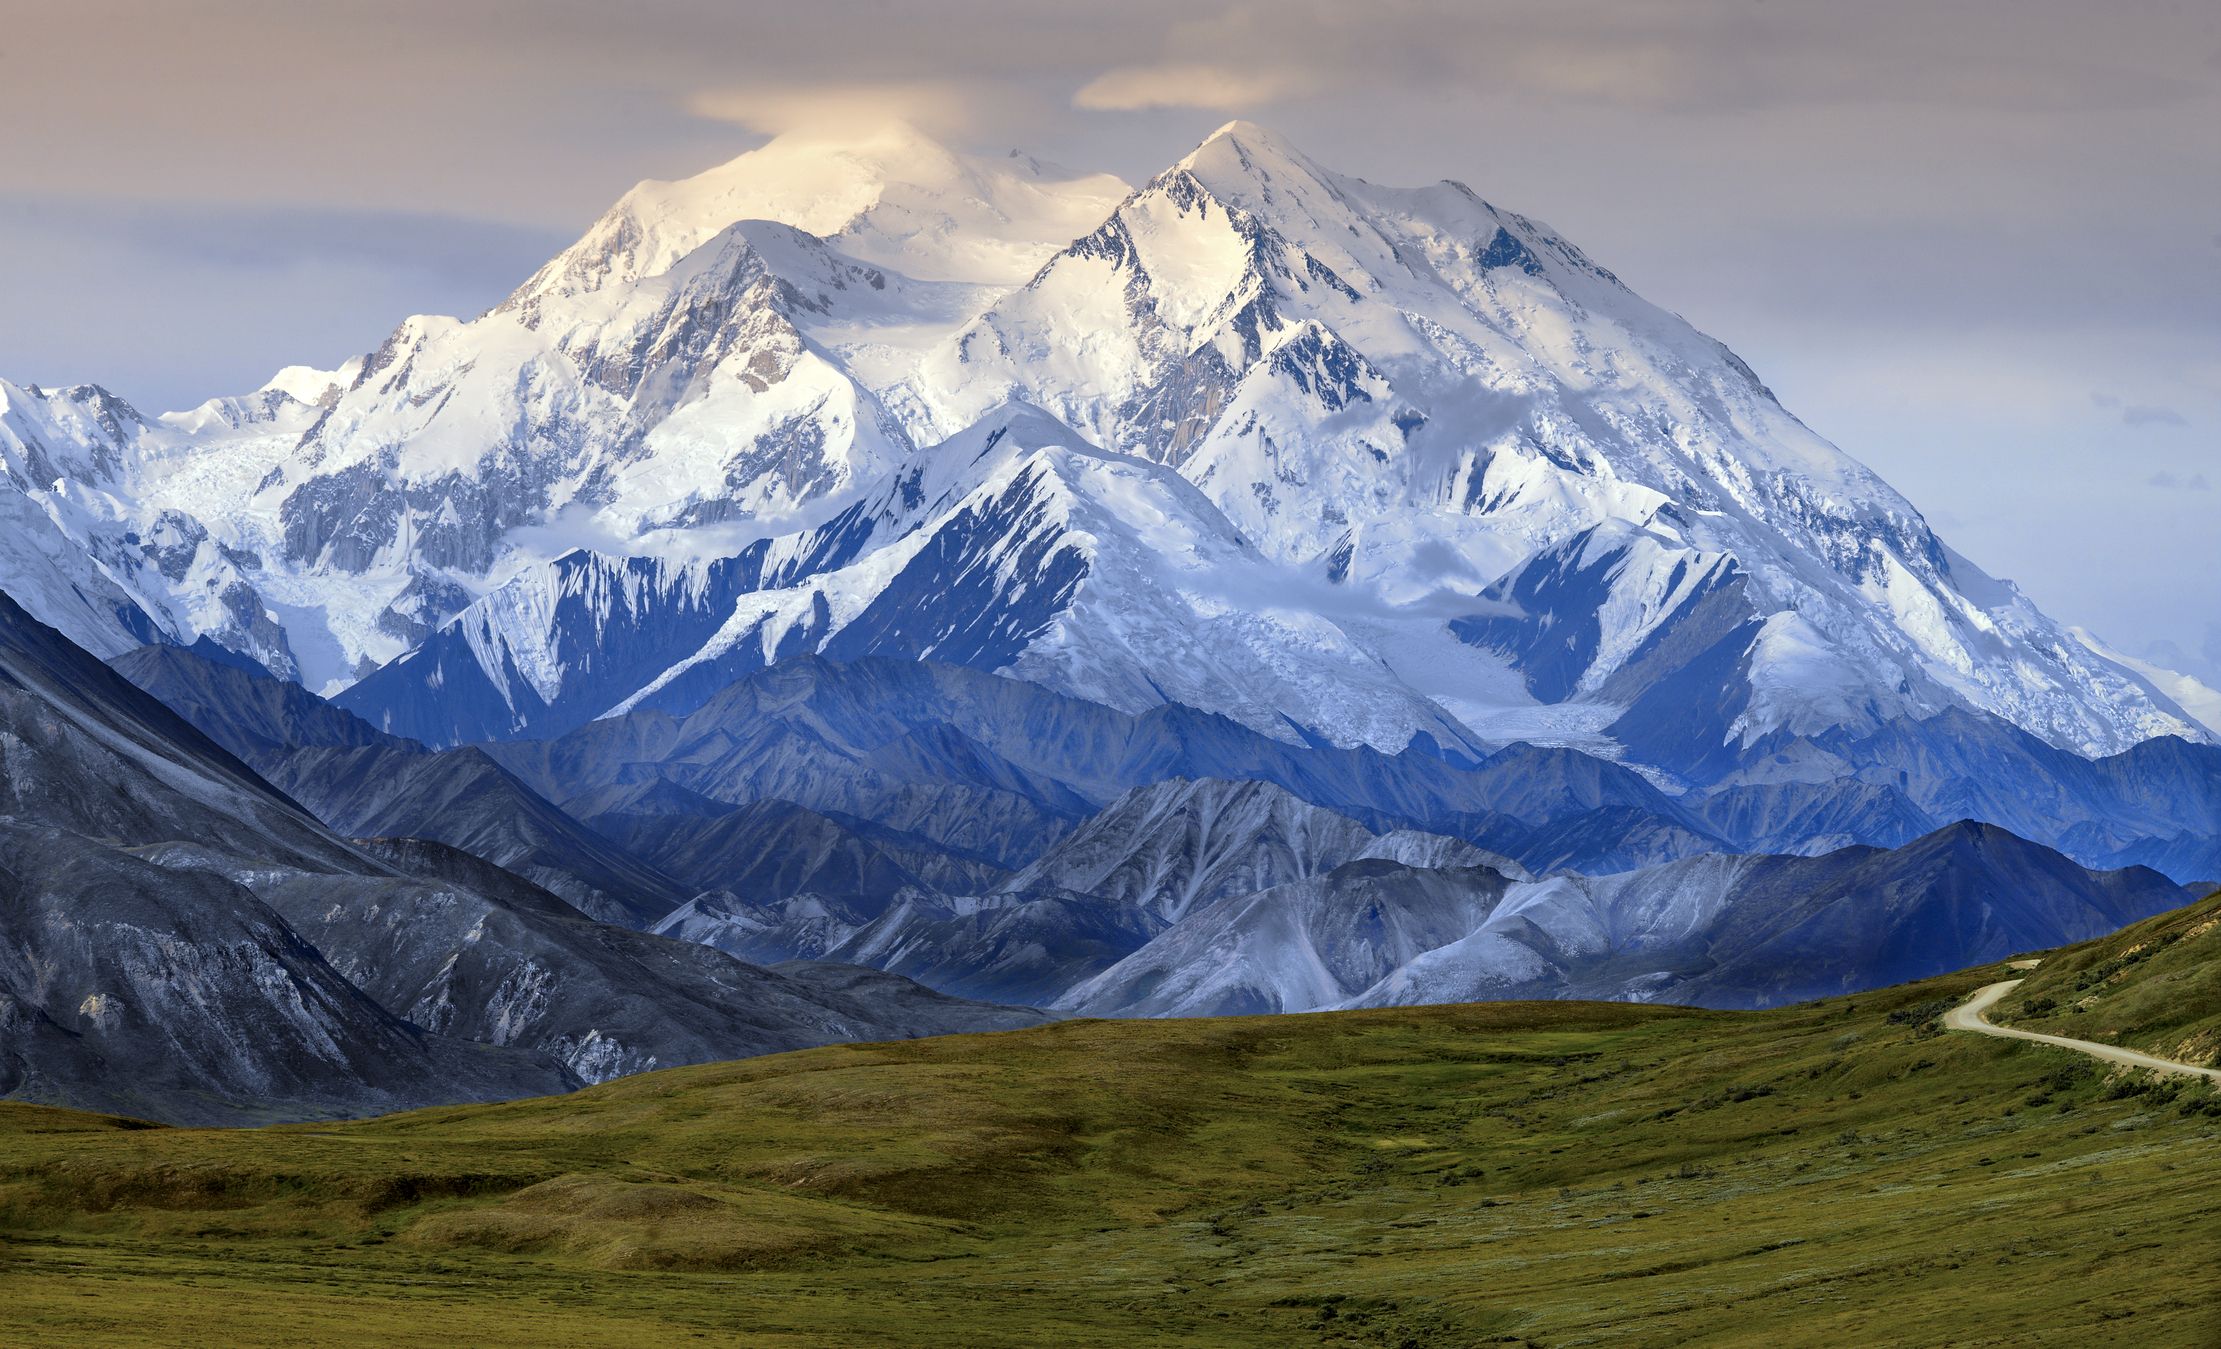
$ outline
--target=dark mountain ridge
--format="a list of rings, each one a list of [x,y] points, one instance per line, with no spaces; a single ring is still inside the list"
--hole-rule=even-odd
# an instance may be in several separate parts
[[[895,985],[883,981],[842,992],[766,971],[705,948],[600,924],[530,882],[433,843],[350,845],[161,703],[0,598],[0,1020],[11,1032],[0,1046],[0,1082],[14,1096],[200,1123],[305,1118],[558,1091],[640,1066],[723,1058],[841,1040],[1032,1023],[1038,1013],[961,1004],[914,989],[874,1002]],[[234,711],[286,711],[295,726],[324,721],[317,709],[277,692]]]

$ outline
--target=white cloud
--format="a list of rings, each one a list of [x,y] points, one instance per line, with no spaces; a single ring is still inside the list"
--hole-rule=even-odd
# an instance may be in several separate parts
[[[1241,111],[1269,104],[1296,92],[1308,82],[1291,71],[1247,71],[1209,64],[1174,63],[1116,68],[1098,76],[1074,94],[1074,107],[1100,111],[1130,111],[1163,108],[1197,108],[1218,111]]]
[[[971,130],[978,119],[975,96],[958,85],[940,80],[861,84],[765,84],[698,91],[686,98],[686,110],[698,118],[733,123],[770,136],[796,131],[835,136],[876,130],[892,122],[904,122],[938,134],[961,135]]]

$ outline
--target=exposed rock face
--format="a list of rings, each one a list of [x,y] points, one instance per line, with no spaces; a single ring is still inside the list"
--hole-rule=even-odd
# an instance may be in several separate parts
[[[1431,871],[1371,858],[1346,864],[1330,873],[1262,892],[1228,897],[1198,911],[1104,973],[1068,991],[1059,1004],[1084,1014],[1136,1016],[1239,1015],[1334,1007],[1425,954],[1463,938],[1483,922],[1510,883],[1487,869]]]
[[[1201,907],[1117,965],[1066,993],[1057,1006],[1093,1015],[1200,1015],[1520,998],[1614,998],[1732,1007],[1767,1006],[1896,983],[2098,935],[2181,903],[2182,889],[2148,869],[2093,872],[1992,826],[1959,823],[1891,851],[1856,846],[1815,858],[1700,856],[1621,874],[1514,882],[1486,868],[1419,869],[1384,861],[1354,861],[1327,874]]]
[[[337,832],[351,836],[424,838],[444,842],[528,878],[599,920],[644,928],[687,897],[675,881],[562,812],[476,749],[436,752],[382,732],[287,681],[177,647],[144,647],[117,659],[113,667],[218,740]]]
[[[826,999],[817,986],[742,962],[714,949],[595,923],[552,895],[445,845],[397,839],[366,844],[371,853],[407,872],[415,883],[243,868],[239,877],[333,957],[342,974],[413,1023],[455,1038],[535,1049],[589,1082],[678,1064],[732,1058],[839,1041],[907,1038],[958,1021],[971,1030],[1034,1024],[1039,1014],[936,999],[921,989],[882,1009],[870,995],[901,987],[900,979]],[[915,1027],[901,1020],[902,1007],[930,1008],[934,1020]]]
[[[922,880],[926,868],[862,876],[848,865],[814,867],[810,889],[792,872],[773,874],[772,863],[856,855],[826,852],[817,828],[786,845],[776,831],[750,832],[749,845],[761,858],[728,889],[697,897],[665,919],[655,930],[759,960],[798,956],[851,962],[904,974],[946,991],[1006,1001],[1047,1002],[1140,949],[1186,913],[1226,896],[1252,893],[1365,857],[1414,857],[1477,865],[1492,856],[1459,840],[1403,830],[1380,836],[1356,821],[1310,805],[1271,783],[1174,780],[1126,793],[1054,844],[1032,864],[984,889],[963,890]],[[749,810],[755,821],[796,818],[795,807]],[[723,821],[680,824],[691,835]],[[1522,876],[1515,863],[1493,859]]]
[[[353,984],[277,913],[244,888],[205,870],[174,871],[64,830],[0,824],[0,1095],[183,1123],[232,1123],[378,1113],[441,1101],[487,1100],[568,1090],[580,1080],[548,1056],[520,1048],[471,1044],[412,1025]]]
[[[1231,894],[1250,893],[1325,871],[1364,854],[1375,842],[1375,834],[1355,821],[1311,805],[1270,784],[1172,781],[1131,791],[1062,840],[1006,885],[1012,891],[1054,889],[1087,893],[1131,907],[1169,925],[1194,908]]]
[[[578,1080],[544,1055],[470,1045],[426,1033],[348,981],[319,949],[244,886],[205,870],[174,871],[157,865],[146,850],[183,837],[251,851],[268,865],[318,874],[379,870],[190,726],[0,595],[0,996],[11,1031],[0,1054],[0,1083],[16,1097],[202,1123],[360,1113],[443,1100],[485,1099],[566,1089]]]
[[[696,893],[720,890],[747,895],[757,902],[780,901],[803,895],[834,897],[877,907],[906,891],[960,894],[983,893],[999,888],[1010,874],[1006,869],[932,844],[929,840],[854,817],[834,818],[782,800],[764,800],[714,815],[635,813],[594,817],[589,823],[679,878]]]
[[[246,841],[265,856],[295,864],[339,868],[360,861],[297,806],[198,730],[0,595],[0,718],[4,718],[6,753],[0,757],[0,816],[24,824],[50,825],[122,847],[183,838]]]
[[[338,830],[352,835],[425,838],[444,842],[507,869],[551,891],[596,920],[643,929],[684,900],[688,891],[669,876],[557,809],[476,748],[430,753],[381,745],[351,748],[302,747],[271,756],[266,770],[273,781]]]

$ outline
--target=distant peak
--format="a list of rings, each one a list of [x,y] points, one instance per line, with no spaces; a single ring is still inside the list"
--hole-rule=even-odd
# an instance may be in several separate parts
[[[999,439],[1007,435],[1026,448],[1061,446],[1072,448],[1085,447],[1090,444],[1080,433],[1050,412],[1023,397],[1011,396],[977,419],[964,435],[976,434],[985,439]]]
[[[1210,157],[1215,150],[1233,150],[1248,158],[1262,158],[1286,160],[1303,160],[1301,152],[1274,131],[1248,120],[1238,119],[1225,123],[1204,140],[1182,163],[1190,165]]]
[[[1188,176],[1225,201],[1255,209],[1291,190],[1301,193],[1322,188],[1330,191],[1338,178],[1273,131],[1245,119],[1226,123],[1175,165],[1173,171]]]
[[[1205,139],[1204,144],[1229,138],[1263,144],[1276,143],[1279,138],[1273,132],[1257,123],[1244,119],[1236,119],[1226,122]]]
[[[129,402],[105,387],[95,383],[80,383],[41,390],[36,384],[24,391],[49,403],[65,403],[89,409],[95,413],[112,418],[144,423],[144,416]]]
[[[362,367],[364,358],[356,356],[332,371],[305,365],[293,365],[282,368],[256,392],[280,392],[298,401],[312,404],[321,401],[335,389],[343,389],[352,384]]]

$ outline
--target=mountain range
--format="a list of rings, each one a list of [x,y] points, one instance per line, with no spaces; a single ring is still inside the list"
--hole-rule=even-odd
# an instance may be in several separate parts
[[[1866,987],[2094,935],[2180,903],[2181,885],[2221,876],[2221,754],[2202,689],[2119,661],[1947,546],[1906,498],[1799,422],[1733,352],[1634,292],[1554,230],[1452,184],[1390,189],[1331,171],[1264,128],[1232,122],[1146,184],[949,150],[904,127],[843,143],[790,134],[693,179],[641,184],[495,308],[470,320],[418,316],[334,371],[291,366],[258,391],[150,417],[100,387],[0,389],[0,634],[8,645],[8,939],[0,949],[0,1018],[23,1029],[0,1091],[178,1118],[293,1117],[563,1088],[649,1067],[843,1039],[1022,1024],[1045,1014],[1223,1014],[1489,997],[1606,997],[1752,1007]]]
[[[398,766],[320,777],[319,813],[342,821],[373,812],[387,828],[577,885],[579,875],[655,878],[602,915],[764,965],[811,961],[882,970],[961,997],[1099,1015],[1222,1014],[1497,997],[1594,997],[1756,1007],[1872,987],[2105,932],[2181,903],[2183,887],[2147,867],[2097,873],[1992,824],[1929,825],[1896,846],[1806,847],[1817,856],[1736,851],[1691,810],[1627,769],[1568,750],[1515,746],[1467,768],[1427,755],[1292,748],[1223,719],[1127,715],[961,667],[872,659],[845,666],[812,657],[742,678],[683,720],[650,711],[603,719],[560,738],[436,752],[397,741]],[[314,744],[255,751],[285,727],[268,716],[249,727],[239,708],[281,709],[306,691],[184,651],[146,648],[118,660],[186,718],[222,729],[279,780],[328,753]],[[380,734],[342,710],[289,718],[294,738],[352,743]],[[516,821],[570,820],[535,852],[515,850]],[[455,785],[437,794],[394,789],[421,779]]]
[[[892,980],[831,985],[746,964],[707,948],[596,922],[550,892],[468,853],[422,838],[349,842],[165,707],[0,596],[0,1026],[0,1094],[176,1121],[229,1123],[384,1111],[432,1103],[548,1093],[640,1069],[853,1039],[1032,1024],[1037,1013],[960,1003]]]

